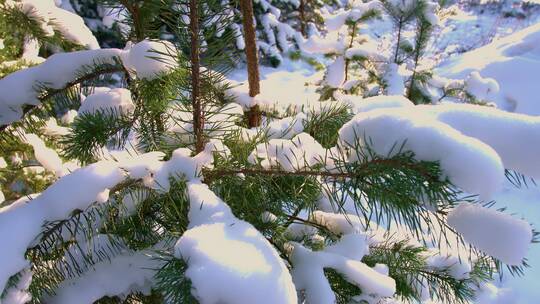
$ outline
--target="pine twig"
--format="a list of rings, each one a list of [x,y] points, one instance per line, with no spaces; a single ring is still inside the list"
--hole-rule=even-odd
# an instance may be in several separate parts
[[[278,169],[252,169],[248,168],[230,169],[223,169],[203,170],[203,175],[206,182],[211,183],[212,180],[227,176],[238,175],[236,174],[252,175],[275,176],[307,176],[337,178],[350,178],[359,177],[366,174],[366,172],[361,172],[368,169],[368,166],[376,164],[383,165],[388,165],[397,167],[404,166],[418,171],[427,178],[430,179],[437,180],[437,176],[432,176],[428,173],[423,171],[421,167],[410,164],[404,163],[394,159],[375,159],[360,166],[357,170],[357,172],[333,172],[317,170],[302,170],[291,172]]]

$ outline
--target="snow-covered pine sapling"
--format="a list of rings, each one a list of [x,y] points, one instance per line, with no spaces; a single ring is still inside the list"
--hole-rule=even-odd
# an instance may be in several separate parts
[[[256,23],[256,27],[259,34],[257,44],[266,62],[273,66],[279,66],[283,60],[283,54],[286,54],[297,49],[297,45],[302,42],[303,37],[300,31],[295,29],[288,23],[282,20],[282,10],[276,6],[279,2],[263,0],[259,1],[254,1],[254,12]],[[299,1],[281,1],[282,4],[289,8],[294,5],[295,9],[283,10],[284,15],[289,12],[294,12],[299,5]]]
[[[439,19],[437,13],[439,7],[438,3],[428,0],[409,0],[405,1],[397,0],[383,0],[382,2],[385,12],[390,18],[394,24],[396,35],[392,61],[387,68],[385,78],[386,90],[391,94],[404,94],[411,100],[418,104],[427,103],[431,101],[424,93],[423,87],[433,75],[429,70],[419,70],[422,58],[430,40],[433,28],[438,25]],[[411,31],[411,26],[414,35],[406,39],[405,33]],[[410,76],[405,89],[405,76]]]
[[[324,38],[317,35],[312,36],[301,45],[301,51],[309,53],[322,53],[328,58],[331,63],[327,65],[326,70],[321,89],[321,100],[335,99],[334,92],[347,93],[357,93],[365,84],[359,78],[357,73],[360,68],[367,76],[366,82],[376,75],[375,69],[370,60],[381,60],[381,58],[377,53],[376,48],[369,37],[359,34],[359,26],[371,19],[379,16],[379,3],[376,1],[365,3],[355,2],[349,7],[345,9],[341,9],[326,17],[326,28],[327,32]]]
[[[341,6],[334,1],[314,0],[280,0],[278,1],[273,1],[270,3],[280,10],[280,20],[289,24],[296,30],[301,33],[303,37],[308,37],[316,31],[318,31],[317,27],[324,23],[324,20],[319,11],[320,8],[326,5],[333,6]]]
[[[494,78],[482,77],[477,71],[473,71],[464,79],[449,79],[435,74],[423,84],[421,88],[423,95],[431,101],[431,103],[450,102],[466,103],[492,106],[494,100],[500,99],[500,90],[498,82]]]

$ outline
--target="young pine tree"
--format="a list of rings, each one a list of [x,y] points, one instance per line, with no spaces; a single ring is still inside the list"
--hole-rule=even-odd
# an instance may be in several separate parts
[[[225,75],[238,58],[234,50],[237,32],[228,30],[237,20],[220,1],[106,1],[125,15],[126,49],[108,48],[55,54],[33,68],[22,69],[0,79],[0,100],[3,153],[22,153],[52,178],[28,195],[7,195],[0,213],[0,285],[2,303],[363,303],[419,302],[433,300],[445,303],[468,303],[507,267],[513,275],[523,272],[527,248],[537,236],[528,223],[485,205],[510,170],[536,174],[517,149],[509,154],[498,143],[514,140],[491,132],[490,125],[519,128],[529,122],[523,117],[473,105],[416,106],[405,97],[382,95],[365,99],[354,106],[318,101],[301,113],[288,113],[290,117],[276,118],[260,111],[261,126],[251,123],[252,108],[242,108],[243,102],[230,90]],[[335,56],[342,61],[343,72],[366,62],[354,32],[358,24],[376,15],[370,8],[355,18],[345,19],[350,46]],[[249,22],[249,1],[242,1],[246,54],[251,94],[246,93],[257,106],[257,52]],[[2,163],[2,177],[17,164],[15,156]],[[475,131],[467,131],[466,120],[485,119]],[[296,129],[287,124],[292,116],[304,118]],[[343,74],[337,87],[354,77]],[[486,238],[500,230],[496,243]],[[277,131],[270,132],[272,122],[283,128]],[[14,188],[4,183],[2,190]]]

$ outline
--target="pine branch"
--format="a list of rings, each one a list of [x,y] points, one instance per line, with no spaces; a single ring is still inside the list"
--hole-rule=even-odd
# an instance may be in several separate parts
[[[60,141],[66,146],[62,154],[69,159],[78,159],[83,165],[95,161],[100,148],[108,143],[112,143],[115,147],[122,147],[126,141],[134,122],[130,115],[123,114],[114,109],[98,111],[94,113],[84,113],[76,118],[71,127],[71,132]]]
[[[482,282],[486,282],[491,279],[493,269],[493,265],[487,262],[481,257],[474,265],[473,269],[467,278],[457,279],[449,275],[450,268],[435,269],[429,266],[426,261],[428,256],[426,248],[409,245],[407,240],[402,241],[390,241],[370,247],[370,254],[363,258],[363,262],[372,267],[380,263],[387,265],[389,268],[390,276],[396,281],[397,289],[397,295],[402,298],[409,301],[413,300],[420,301],[422,298],[422,289],[428,290],[432,299],[442,301],[445,303],[468,303],[468,301],[473,300],[475,295],[475,286]]]
[[[401,34],[403,26],[403,20],[400,16],[397,26],[398,27],[397,40],[396,47],[394,57],[394,63],[399,63],[398,58],[400,45],[401,43]]]
[[[417,31],[416,42],[414,53],[414,61],[413,72],[407,93],[407,97],[412,101],[415,82],[417,74],[417,70],[418,66],[422,53],[426,46],[432,27],[430,23],[422,18],[420,18],[418,22],[419,22]]]
[[[336,179],[356,178],[365,176],[373,171],[367,170],[376,165],[386,165],[396,168],[405,167],[412,170],[417,170],[428,179],[433,181],[437,180],[438,176],[433,176],[424,170],[421,165],[409,164],[396,159],[376,159],[368,163],[365,163],[356,169],[355,172],[334,172],[318,170],[300,170],[292,172],[278,169],[256,169],[252,168],[230,169],[210,169],[212,170],[203,169],[203,175],[206,182],[210,183],[214,180],[222,177],[241,174],[248,175],[286,176],[299,176],[326,177]]]
[[[199,303],[192,295],[192,283],[185,275],[187,268],[187,263],[184,261],[175,257],[171,253],[163,252],[158,258],[166,262],[158,271],[155,276],[157,288],[156,288],[163,296],[166,303],[197,304]]]

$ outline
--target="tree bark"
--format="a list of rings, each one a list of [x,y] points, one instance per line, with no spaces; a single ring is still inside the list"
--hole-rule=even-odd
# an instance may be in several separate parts
[[[299,8],[300,26],[301,34],[305,37],[306,37],[305,22],[305,1],[307,0],[300,0]]]
[[[200,71],[199,48],[199,26],[198,7],[197,0],[190,0],[189,9],[190,7],[190,21],[191,43],[191,82],[192,87],[191,98],[193,110],[193,129],[195,140],[195,152],[198,153],[204,150],[203,128],[204,124],[201,102],[199,97],[200,93]]]
[[[240,0],[240,5],[243,17],[244,36],[245,46],[245,52],[247,61],[248,71],[249,95],[250,97],[254,97],[260,93],[260,81],[258,61],[256,41],[255,28],[253,21],[254,17],[252,0]],[[248,119],[249,127],[258,127],[261,123],[261,112],[258,105],[254,105],[248,112]]]

